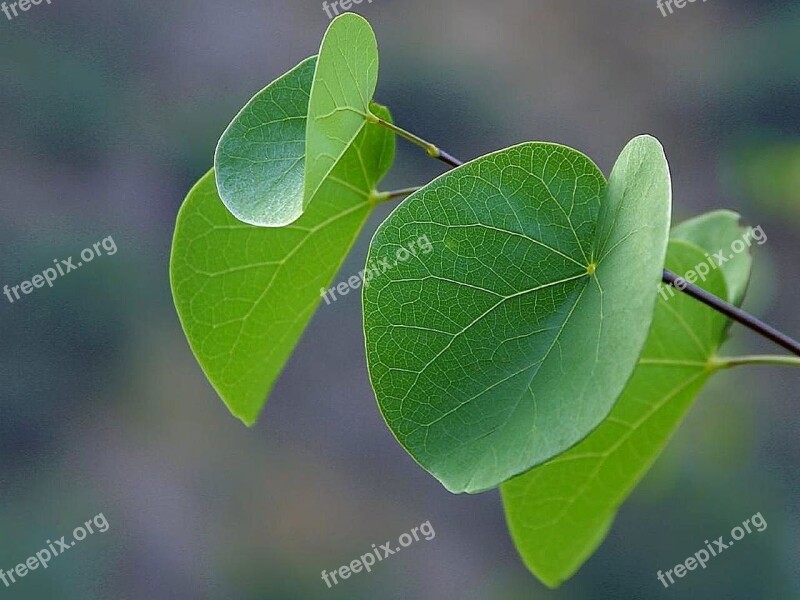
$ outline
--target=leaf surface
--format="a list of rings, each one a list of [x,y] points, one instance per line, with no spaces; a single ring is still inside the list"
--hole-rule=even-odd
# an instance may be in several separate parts
[[[595,165],[578,151],[554,144],[526,143],[484,156],[438,178],[402,203],[375,233],[367,261],[390,257],[424,234],[436,250],[401,262],[369,283],[364,290],[364,322],[370,378],[383,416],[394,434],[414,459],[453,492],[477,492],[489,489],[568,449],[595,428],[608,414],[633,371],[650,326],[667,243],[671,196],[668,168],[661,147],[653,138],[642,136],[627,145],[607,182]]]
[[[305,150],[305,133],[310,89],[316,64],[316,57],[310,57],[266,87],[252,98],[232,121],[221,137],[216,149],[214,162],[218,192],[223,203],[236,218],[245,223],[267,227],[278,227],[292,223],[303,213],[303,190]]]
[[[394,161],[395,135],[372,123],[364,129],[320,189],[314,204],[295,223],[279,228],[256,227],[240,222],[228,212],[217,194],[213,170],[204,176],[187,196],[178,216],[171,257],[171,282],[176,307],[189,343],[205,374],[232,413],[248,425],[253,425],[274,383],[321,299],[321,290],[328,286],[354,243],[373,206],[369,196]],[[387,109],[375,105],[372,110],[389,120]]]
[[[322,41],[310,96],[306,134],[306,153],[304,207],[307,207],[328,176],[366,125],[366,118],[370,111],[370,104],[376,88],[378,71],[378,55],[377,42],[372,28],[364,18],[354,13],[345,13],[332,21]]]
[[[526,566],[547,585],[555,588],[575,573],[605,538],[619,507],[650,468],[684,417],[704,383],[713,372],[710,361],[723,341],[728,320],[716,312],[683,294],[665,292],[660,295],[651,330],[639,363],[628,385],[608,418],[588,437],[569,451],[502,485],[501,490],[507,520],[513,540]],[[735,258],[746,267],[729,270],[712,270],[701,287],[720,297],[728,297],[728,279],[733,289],[740,289],[748,280],[750,260],[743,254]],[[727,226],[723,234],[712,235],[719,224],[719,218],[699,218],[688,222],[693,226],[682,229],[682,235],[698,242],[727,246],[742,233]],[[680,239],[670,242],[666,266],[677,273],[683,273],[703,261],[708,250]]]

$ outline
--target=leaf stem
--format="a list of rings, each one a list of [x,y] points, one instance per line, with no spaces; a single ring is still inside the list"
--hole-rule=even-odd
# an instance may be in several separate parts
[[[730,304],[681,278],[664,268],[662,281],[684,293],[788,350],[800,357],[800,343],[739,308]],[[430,157],[436,158],[454,167],[464,165],[462,161],[443,151],[433,144],[389,122],[369,114],[368,120],[386,127],[402,137],[424,148]]]
[[[456,159],[446,152],[442,150],[434,144],[392,123],[378,117],[370,113],[366,115],[368,121],[374,123],[378,124],[392,131],[401,137],[423,148],[430,157],[437,159],[453,167],[461,166],[463,162]]]
[[[793,366],[800,367],[800,358],[791,356],[767,355],[747,355],[738,357],[719,357],[712,359],[711,364],[718,369],[724,369],[746,365],[770,365]]]
[[[788,350],[800,357],[800,343],[734,305],[730,304],[681,278],[667,269],[664,269],[662,278],[664,282],[750,329]]]
[[[372,196],[375,203],[385,202],[393,199],[409,195],[423,188],[421,186],[411,187],[383,192],[374,192]]]

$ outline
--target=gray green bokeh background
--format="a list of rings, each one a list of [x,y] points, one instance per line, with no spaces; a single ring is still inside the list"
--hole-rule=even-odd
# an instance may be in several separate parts
[[[12,305],[0,296],[0,567],[7,570],[101,511],[112,525],[0,594],[21,599],[440,599],[797,598],[800,594],[800,423],[796,371],[762,367],[721,374],[706,389],[679,435],[621,512],[606,543],[573,580],[554,593],[539,585],[522,567],[508,538],[497,493],[453,497],[415,464],[395,442],[381,420],[366,377],[358,295],[321,307],[282,377],[259,424],[249,431],[226,413],[191,356],[171,304],[167,270],[173,220],[186,190],[210,166],[215,142],[233,115],[254,92],[316,50],[328,22],[320,2],[210,1],[181,2],[52,0],[8,22],[0,13],[0,285],[15,285],[110,234],[120,249]],[[698,1],[663,19],[653,0],[587,1],[376,0],[359,8],[377,30],[382,63],[377,99],[391,107],[397,121],[465,159],[524,140],[552,140],[584,150],[607,172],[626,140],[644,131],[660,138],[672,164],[677,219],[722,206],[738,210],[770,237],[756,252],[756,275],[746,307],[798,337],[800,190],[800,10],[790,2]],[[770,525],[665,591],[654,577],[759,510]],[[428,519],[437,538],[419,543],[328,591],[319,572],[335,568]],[[403,141],[387,188],[425,182],[442,169]],[[389,209],[383,206],[342,271],[344,277],[360,271],[370,233]],[[773,350],[737,327],[729,352]]]

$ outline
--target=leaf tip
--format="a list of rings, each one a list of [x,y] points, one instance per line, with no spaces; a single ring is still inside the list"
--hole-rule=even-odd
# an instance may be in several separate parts
[[[231,414],[248,428],[253,428],[257,423],[260,410],[254,412],[252,411],[245,411],[237,409],[226,401],[224,401]]]
[[[659,139],[650,134],[641,134],[630,140],[626,147],[640,147],[659,152],[663,156],[665,156],[665,151],[663,146]]]

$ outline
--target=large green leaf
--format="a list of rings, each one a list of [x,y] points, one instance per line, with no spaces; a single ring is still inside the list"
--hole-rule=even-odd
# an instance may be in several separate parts
[[[220,198],[231,213],[243,222],[260,226],[279,227],[295,221],[303,213],[303,191],[306,117],[308,111],[309,95],[317,57],[310,57],[254,96],[233,120],[220,138],[215,154],[214,164]]]
[[[368,22],[362,17],[354,13],[345,13],[332,21],[322,41],[310,96],[305,140],[307,152],[305,178],[304,207],[308,205],[327,177],[365,126],[367,117],[370,113],[370,104],[376,88],[378,72],[378,54],[376,38]]]
[[[272,386],[294,348],[320,299],[320,289],[329,285],[359,233],[373,206],[372,194],[378,182],[391,165],[394,155],[395,136],[377,124],[365,128],[320,189],[314,204],[294,224],[279,228],[261,228],[241,223],[228,212],[217,194],[213,171],[204,176],[190,192],[179,213],[171,256],[171,281],[175,303],[185,332],[193,351],[209,380],[233,414],[249,425],[254,423]],[[372,109],[383,118],[390,118],[388,111],[376,105]]]
[[[697,273],[699,265],[705,265],[702,271],[720,268],[723,272],[729,288],[729,302],[740,305],[746,294],[752,263],[752,258],[749,252],[737,251],[732,246],[738,239],[744,248],[750,247],[745,242],[751,234],[751,228],[743,228],[740,224],[741,217],[738,213],[728,210],[715,210],[682,222],[672,230],[671,238],[687,240],[703,248],[708,254],[702,262],[692,266],[691,270]],[[683,272],[677,274],[684,276]]]
[[[610,416],[588,437],[569,451],[500,486],[506,515],[514,542],[527,567],[548,586],[555,587],[573,575],[604,539],[619,507],[654,462],[682,420],[703,384],[714,370],[713,356],[724,338],[727,320],[718,313],[682,294],[667,292],[660,296],[650,334],[638,366]],[[746,266],[740,269],[711,271],[701,287],[723,298],[729,294],[728,288],[740,289],[748,280],[750,260],[744,253],[735,259]],[[666,266],[677,273],[683,273],[706,260],[705,253],[714,251],[680,240],[670,242]],[[742,233],[726,227],[727,235],[712,235],[710,229],[720,224],[717,218],[701,218],[693,221],[681,233],[696,241],[727,246]]]
[[[393,433],[414,459],[453,492],[486,490],[568,449],[595,428],[608,414],[633,371],[650,326],[667,245],[671,197],[668,168],[660,144],[646,135],[632,141],[623,151],[608,182],[589,159],[577,151],[555,144],[527,143],[484,156],[437,179],[402,203],[375,233],[367,261],[384,259],[426,234],[436,251],[409,259],[371,281],[364,291],[364,322],[369,372],[381,411]]]

